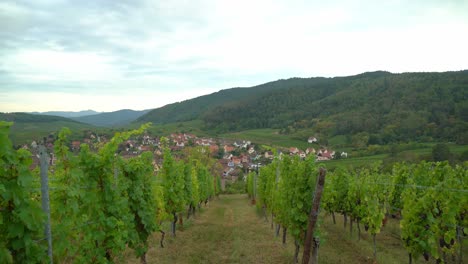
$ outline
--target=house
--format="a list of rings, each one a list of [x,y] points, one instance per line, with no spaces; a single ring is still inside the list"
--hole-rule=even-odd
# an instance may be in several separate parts
[[[127,140],[126,143],[128,148],[133,148],[134,146],[134,141],[130,140]]]
[[[192,134],[184,134],[185,139],[187,140],[191,139],[195,139],[196,137],[196,135]]]
[[[53,154],[55,153],[50,153],[50,157],[49,164],[50,165],[52,166],[56,164],[57,159],[55,155]]]
[[[289,151],[291,155],[296,154],[300,151],[299,150],[297,147],[291,147],[289,150]]]
[[[184,148],[183,147],[185,146],[185,142],[182,140],[175,140],[177,148],[178,147]]]
[[[225,144],[224,149],[225,153],[231,152],[235,150],[234,146],[226,145]]]
[[[50,142],[46,144],[46,148],[52,151],[53,151],[54,147],[54,144]],[[79,149],[79,146],[78,147]]]
[[[274,155],[272,151],[266,151],[264,154],[265,158],[272,159],[274,158]]]
[[[72,150],[79,150],[80,148],[80,146],[81,142],[79,141],[72,141],[72,147],[71,145]]]
[[[241,158],[240,156],[242,163],[249,163],[250,161],[250,157],[247,155],[241,155]]]
[[[216,145],[210,145],[209,148],[210,148],[210,152],[213,154],[215,154],[219,151],[219,147]]]
[[[150,136],[146,135],[144,136],[143,137],[142,144],[145,145],[151,145],[155,146],[159,145],[159,139],[155,138],[151,138]]]
[[[195,141],[195,145],[203,146],[207,147],[213,145],[213,139],[209,138],[200,138],[196,140]]]
[[[241,148],[246,148],[252,143],[249,141],[242,140],[244,141],[236,141],[232,144],[236,147]]]
[[[253,154],[255,151],[254,147],[251,146],[248,151],[249,154]]]
[[[333,157],[335,153],[334,151],[332,152],[331,152],[326,149],[324,150],[319,150],[318,154],[317,155],[317,161],[322,161],[329,160],[333,159]]]
[[[313,137],[309,137],[308,139],[308,143],[316,143],[318,141],[317,138]]]
[[[317,151],[313,148],[308,148],[306,149],[306,153],[307,155],[311,154],[315,154],[316,152]]]
[[[301,159],[307,158],[305,157],[307,156],[306,153],[303,151],[299,151],[299,155]]]
[[[236,165],[239,165],[241,163],[241,159],[238,157],[234,156],[231,158],[232,162]]]
[[[142,145],[143,146],[139,146],[138,148],[141,152],[150,151],[151,151],[151,150],[150,146]]]

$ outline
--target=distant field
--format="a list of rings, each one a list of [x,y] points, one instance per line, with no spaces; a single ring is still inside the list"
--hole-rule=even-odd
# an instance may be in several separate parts
[[[313,146],[316,147],[316,145],[310,144],[305,141],[294,139],[287,135],[283,135],[279,134],[277,129],[257,129],[253,130],[250,130],[232,133],[228,133],[219,135],[219,137],[229,139],[236,139],[249,140],[256,143],[268,145],[273,146],[278,146],[286,148],[293,147],[297,147],[304,150],[309,147]]]
[[[431,146],[431,147],[418,149],[403,151],[403,153],[411,153],[419,155],[427,155],[432,153],[432,147],[437,144],[438,143],[430,143],[429,146]],[[449,143],[448,145],[450,149],[450,151],[454,154],[459,154],[463,152],[468,150],[468,145],[461,145],[451,144]]]
[[[353,157],[345,158],[338,160],[334,160],[322,162],[326,168],[334,168],[338,166],[342,166],[349,167],[349,166],[356,167],[363,166],[370,163],[377,162],[382,160],[388,156],[388,154],[377,154],[379,155],[374,155],[358,157]],[[427,155],[431,155],[432,151],[432,147],[427,148],[423,148],[403,151],[397,155],[402,155],[411,154],[419,156]],[[468,150],[468,145],[462,145],[448,144],[452,153],[458,155],[463,152]],[[436,145],[435,144],[428,144],[430,145]]]
[[[44,137],[46,137],[51,133],[59,132],[62,128],[67,127],[73,132],[72,137],[80,135],[84,130],[92,130],[96,132],[97,128],[91,125],[80,123],[74,122],[58,121],[53,122],[31,122],[23,123],[15,122],[10,131],[10,137],[14,145],[31,143],[34,140],[40,140]]]
[[[205,136],[208,134],[201,129],[203,124],[201,120],[192,120],[194,121],[180,122],[173,123],[167,124],[153,124],[149,130],[149,132],[155,135],[160,135],[158,136],[166,135],[166,136],[172,133],[181,132],[194,134],[198,136]],[[134,123],[126,127],[133,129],[138,128],[142,123]]]
[[[325,161],[321,162],[326,168],[334,168],[338,166],[351,167],[358,167],[362,166],[376,162],[383,160],[384,158],[388,156],[388,154],[380,154],[378,155],[367,156],[361,157],[351,158],[345,158],[338,160]]]

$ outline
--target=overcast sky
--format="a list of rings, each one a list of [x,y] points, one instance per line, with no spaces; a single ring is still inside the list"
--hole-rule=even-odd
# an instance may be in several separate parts
[[[200,1],[180,0],[139,1],[95,0],[64,1],[60,0],[0,0],[0,112],[65,110],[74,111],[89,109],[100,111],[112,111],[127,108],[136,110],[154,108],[228,88],[251,86],[283,78],[325,76],[329,77],[352,75],[367,71],[384,70],[393,72],[422,71],[451,71],[468,69],[468,0],[357,1],[273,0]]]

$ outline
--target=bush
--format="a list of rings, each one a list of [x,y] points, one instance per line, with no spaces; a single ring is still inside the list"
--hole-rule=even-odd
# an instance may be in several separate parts
[[[232,183],[226,183],[225,188],[226,189],[222,192],[225,194],[241,194],[246,193],[246,182],[241,179],[237,181]]]

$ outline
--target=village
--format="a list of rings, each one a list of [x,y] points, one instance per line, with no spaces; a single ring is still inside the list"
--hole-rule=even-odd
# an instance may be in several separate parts
[[[273,160],[276,155],[281,156],[285,155],[294,156],[304,159],[310,156],[314,156],[316,162],[328,161],[334,159],[338,156],[345,159],[348,155],[346,152],[337,153],[320,145],[316,137],[309,137],[307,141],[311,146],[304,150],[294,147],[277,149],[275,153],[271,150],[247,140],[232,140],[197,137],[196,135],[187,133],[173,133],[168,136],[169,148],[175,157],[180,156],[184,149],[190,147],[202,147],[203,151],[208,151],[213,159],[217,159],[217,173],[222,176],[223,186],[227,182],[232,183],[244,178],[250,171],[257,171],[259,167],[269,164]],[[148,134],[127,140],[119,145],[117,152],[124,158],[130,158],[139,155],[144,152],[151,151],[154,155],[153,165],[155,172],[159,171],[162,166],[163,158],[163,150],[160,138],[152,136]],[[110,140],[105,136],[100,136],[91,131],[87,133],[82,141],[76,140],[71,141],[69,147],[71,152],[78,153],[82,144],[87,144],[92,149],[96,149]],[[25,144],[21,148],[31,151],[33,161],[31,169],[39,166],[38,141],[32,141],[29,145]],[[55,165],[56,159],[54,152],[54,136],[50,135],[51,136],[43,138],[44,144],[50,155],[50,165]]]

